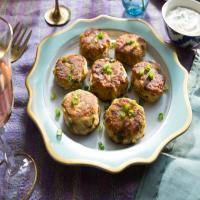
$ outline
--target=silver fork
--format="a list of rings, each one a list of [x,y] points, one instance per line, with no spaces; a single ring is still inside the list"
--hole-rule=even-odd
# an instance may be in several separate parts
[[[13,38],[11,50],[11,62],[15,62],[16,61],[22,56],[24,52],[27,48],[27,45],[30,39],[32,32],[32,30],[31,29],[27,35],[26,33],[28,29],[27,27],[23,27],[23,25],[18,22],[15,26],[13,30]],[[26,34],[26,38],[25,36]]]

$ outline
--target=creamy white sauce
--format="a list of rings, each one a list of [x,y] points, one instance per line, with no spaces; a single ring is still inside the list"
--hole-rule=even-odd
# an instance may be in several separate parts
[[[169,25],[170,27],[176,31],[185,35],[194,36],[200,35],[200,13],[199,13],[196,11],[188,8],[182,7],[176,7],[176,8],[168,12],[166,16],[166,21]]]

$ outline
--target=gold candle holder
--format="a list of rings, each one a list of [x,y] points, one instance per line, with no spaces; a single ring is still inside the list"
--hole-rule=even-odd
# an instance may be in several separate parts
[[[56,26],[60,26],[65,24],[69,21],[71,16],[71,12],[69,8],[61,5],[60,7],[58,1],[59,0],[55,0],[55,8],[52,8],[50,9],[46,12],[44,18],[45,16],[45,20],[49,25]]]

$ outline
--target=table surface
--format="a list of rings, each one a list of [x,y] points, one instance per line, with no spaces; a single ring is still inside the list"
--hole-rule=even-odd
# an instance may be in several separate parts
[[[25,87],[25,78],[30,70],[34,62],[36,50],[38,43],[47,35],[68,26],[60,27],[51,27],[46,24],[44,20],[44,14],[47,9],[53,5],[54,1],[50,0],[0,0],[0,14],[8,20],[13,26],[19,21],[33,30],[33,34],[29,43],[29,47],[21,59],[12,65],[13,69],[13,76],[15,101],[13,111],[10,119],[6,126],[6,132],[4,136],[13,150],[22,150],[30,154],[36,161],[38,169],[38,180],[34,191],[30,199],[35,200],[43,199],[54,200],[70,199],[85,200],[110,200],[114,199],[121,200],[133,200],[144,170],[144,166],[132,166],[118,174],[111,174],[89,167],[65,166],[55,162],[48,154],[46,150],[40,133],[35,125],[26,113],[26,108],[28,100],[28,93]],[[79,18],[91,18],[103,14],[120,17],[126,17],[123,7],[120,0],[77,0],[75,1],[59,1],[63,4],[71,8],[72,14],[70,23]],[[153,25],[153,26],[165,41],[169,42],[160,11],[164,1],[151,0],[149,4],[144,18]],[[189,49],[181,49],[177,48],[177,53],[182,64],[189,70],[193,59],[193,52]]]

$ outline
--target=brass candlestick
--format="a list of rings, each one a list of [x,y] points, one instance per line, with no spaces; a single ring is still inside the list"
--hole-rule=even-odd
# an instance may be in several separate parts
[[[69,8],[64,6],[59,6],[58,0],[55,0],[55,8],[52,8],[50,9],[46,12],[44,18],[45,16],[45,21],[49,24],[55,26],[60,26],[65,24],[70,20],[71,12]]]

